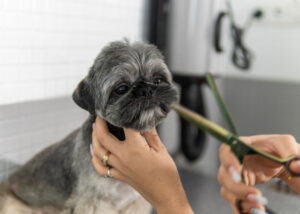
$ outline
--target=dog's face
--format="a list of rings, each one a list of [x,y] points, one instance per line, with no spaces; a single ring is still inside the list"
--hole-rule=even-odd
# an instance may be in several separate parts
[[[73,94],[73,98],[78,105],[87,110],[92,114],[99,116],[117,127],[131,128],[143,131],[148,130],[155,126],[166,116],[170,109],[170,105],[178,100],[178,93],[173,84],[171,75],[165,63],[161,54],[155,46],[143,43],[138,43],[130,44],[126,42],[113,42],[104,48],[96,59],[87,77],[82,80]]]

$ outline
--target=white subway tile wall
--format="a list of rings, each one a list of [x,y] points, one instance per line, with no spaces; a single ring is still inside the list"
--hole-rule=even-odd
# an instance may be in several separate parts
[[[94,59],[104,45],[110,41],[117,40],[127,37],[132,41],[143,39],[144,30],[145,6],[145,0],[32,0],[0,0],[0,104],[6,104],[24,101],[50,98],[70,94],[80,79],[86,74]]]
[[[131,41],[143,40],[146,5],[144,0],[4,0],[0,0],[0,180],[8,177],[15,169],[28,160],[35,154],[47,146],[60,140],[76,128],[80,126],[87,117],[87,112],[79,108],[71,99],[71,94],[80,80],[86,75],[95,58],[103,46],[110,41],[122,39],[127,36]]]
[[[23,103],[4,105],[0,106],[0,181],[5,178],[6,178],[20,165],[24,163],[44,148],[62,139],[66,136],[73,130],[81,125],[87,117],[88,115],[86,111],[80,108],[72,101],[71,96],[67,96],[58,98],[38,101],[34,101]]]

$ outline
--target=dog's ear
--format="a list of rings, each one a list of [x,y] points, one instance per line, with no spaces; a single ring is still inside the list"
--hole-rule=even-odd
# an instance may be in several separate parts
[[[82,108],[88,111],[93,115],[95,115],[95,105],[94,98],[91,93],[89,83],[88,85],[87,77],[80,82],[75,90],[72,95],[74,102]]]

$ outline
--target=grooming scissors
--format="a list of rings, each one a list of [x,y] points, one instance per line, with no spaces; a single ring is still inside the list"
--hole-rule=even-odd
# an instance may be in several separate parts
[[[180,116],[193,124],[202,130],[210,134],[222,142],[230,146],[233,152],[242,164],[244,156],[249,155],[258,155],[271,161],[278,164],[282,165],[289,174],[289,180],[293,177],[300,177],[300,173],[295,172],[291,170],[290,166],[293,161],[300,160],[300,156],[292,156],[285,158],[280,158],[270,154],[262,151],[246,143],[239,139],[237,132],[230,115],[222,98],[211,74],[207,73],[206,78],[208,84],[213,92],[222,113],[230,126],[231,132],[218,125],[213,122],[190,110],[184,107],[177,104],[173,104],[172,107]],[[269,214],[276,213],[266,206],[266,210]]]
[[[245,155],[258,155],[268,159],[276,163],[283,165],[290,175],[294,177],[300,177],[299,173],[294,172],[290,169],[290,165],[292,162],[300,159],[300,157],[296,156],[292,156],[285,158],[280,158],[262,151],[244,142],[238,138],[238,136],[226,130],[220,126],[210,121],[198,114],[186,108],[176,104],[172,105],[172,107],[179,115],[190,122],[195,125],[199,128],[215,137],[222,142],[228,144],[241,163],[242,163],[243,159]]]

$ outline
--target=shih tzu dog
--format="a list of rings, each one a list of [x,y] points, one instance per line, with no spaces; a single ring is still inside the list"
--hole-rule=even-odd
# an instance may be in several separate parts
[[[88,74],[79,84],[73,94],[74,101],[81,107],[89,111],[90,115],[86,122],[78,129],[74,131],[61,141],[41,151],[0,185],[0,214],[143,214],[151,212],[151,206],[138,194],[131,187],[124,183],[111,178],[101,178],[95,171],[92,165],[89,147],[91,141],[92,125],[97,115],[106,120],[112,133],[117,136],[120,140],[124,139],[123,127],[146,131],[158,125],[170,110],[170,105],[178,100],[178,94],[172,82],[171,75],[163,59],[162,55],[155,46],[139,42],[131,44],[127,40],[113,42],[104,48],[95,60]]]

